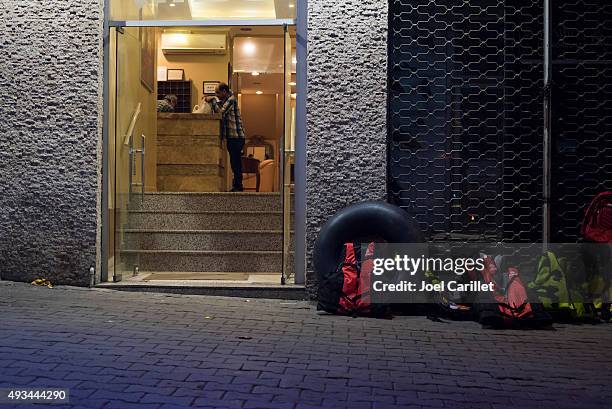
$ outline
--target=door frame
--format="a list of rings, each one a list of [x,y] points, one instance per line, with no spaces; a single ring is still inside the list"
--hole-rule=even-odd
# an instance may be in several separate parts
[[[239,26],[273,26],[296,25],[296,19],[263,19],[259,20],[109,20],[108,27],[216,27]]]
[[[297,0],[297,19],[253,20],[207,20],[163,21],[159,20],[129,21],[110,21],[109,1],[107,0],[104,7],[103,66],[103,109],[102,126],[103,130],[102,143],[102,183],[100,209],[100,226],[99,267],[95,275],[95,284],[108,281],[109,277],[108,265],[110,224],[108,210],[109,186],[109,154],[108,150],[109,134],[109,99],[111,91],[109,87],[110,63],[110,27],[173,27],[180,26],[201,27],[224,26],[284,26],[291,25],[296,27],[297,79],[295,168],[295,177],[294,236],[295,244],[294,269],[295,285],[306,285],[306,140],[307,136],[306,131],[307,53],[306,44],[307,23],[306,16],[307,4],[305,0]]]

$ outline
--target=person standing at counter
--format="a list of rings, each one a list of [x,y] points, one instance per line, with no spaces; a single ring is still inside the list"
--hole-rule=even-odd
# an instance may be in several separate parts
[[[204,100],[211,104],[213,112],[222,114],[221,129],[221,137],[226,139],[227,143],[227,149],[229,153],[231,166],[233,174],[233,183],[232,192],[243,192],[242,153],[245,143],[245,134],[237,99],[228,85],[224,83],[220,83],[215,90],[216,97],[208,97]]]

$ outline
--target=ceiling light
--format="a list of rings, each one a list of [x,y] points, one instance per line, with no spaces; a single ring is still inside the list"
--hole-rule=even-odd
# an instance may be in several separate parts
[[[246,42],[243,46],[243,51],[248,55],[252,55],[255,53],[256,49],[256,45],[252,42]]]
[[[256,91],[257,96],[258,95],[262,95],[264,93],[261,91]]]
[[[252,76],[259,76],[260,74],[259,72],[255,71],[253,71],[252,74]]]
[[[294,57],[292,57],[292,63],[295,64],[297,63],[297,59],[294,55]]]
[[[296,6],[293,4],[289,4],[289,8],[293,8]]]
[[[296,82],[289,82],[289,85],[292,86],[296,86],[297,85]]]
[[[177,5],[174,3],[169,3],[168,6],[170,7],[174,7]]]

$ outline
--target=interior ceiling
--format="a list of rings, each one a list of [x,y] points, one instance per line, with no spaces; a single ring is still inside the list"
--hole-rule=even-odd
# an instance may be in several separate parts
[[[233,54],[233,70],[240,78],[240,92],[246,94],[254,94],[258,91],[268,94],[280,94],[284,92],[283,87],[284,41],[282,27],[267,27],[263,26],[243,27],[183,27],[165,28],[163,32],[178,32],[186,34],[193,33],[203,34],[208,33],[227,33],[234,41]],[[292,36],[292,81],[295,81],[296,63],[295,59],[296,49],[295,28],[293,27],[289,29]],[[253,71],[260,74],[256,76],[252,75]],[[295,92],[294,86],[291,92]]]
[[[275,4],[273,0],[189,0],[192,17],[194,19],[272,19],[276,18]]]
[[[254,72],[271,74],[276,73],[280,74],[284,72],[284,44],[283,31],[281,27],[259,27],[205,27],[200,28],[188,27],[178,27],[163,29],[165,33],[197,34],[216,33],[227,33],[233,40],[233,71],[239,73],[250,73]],[[296,73],[296,37],[292,36],[292,55],[291,59],[292,73]]]
[[[265,94],[283,94],[283,74],[263,74],[254,78],[251,74],[239,74],[240,93],[245,94],[254,94],[259,91]]]
[[[162,31],[169,32],[210,33],[217,33],[222,32],[229,33],[230,37],[259,36],[270,36],[283,37],[283,26],[207,26],[205,27],[179,26],[174,27],[162,29]],[[295,26],[289,26],[289,32],[292,37],[292,42],[294,49],[296,42],[295,40],[296,30]]]
[[[284,73],[284,41],[282,37],[235,37],[233,51],[233,68],[234,72]],[[296,64],[292,60],[292,72],[295,72]],[[295,51],[292,45],[293,54],[295,55]]]
[[[284,94],[284,74],[261,74],[258,76],[253,76],[249,73],[238,73],[240,88],[240,93],[245,94],[256,94],[258,90],[264,94]],[[292,86],[292,93],[296,93],[296,87]],[[295,81],[295,75],[292,75],[292,81]]]
[[[273,19],[290,19],[295,18],[295,2],[298,0],[157,0],[157,13],[161,19],[170,18],[184,20],[250,20]]]
[[[254,71],[268,73],[283,73],[283,56],[284,42],[282,37],[237,37],[234,39],[233,56],[233,68],[235,72],[252,72]]]

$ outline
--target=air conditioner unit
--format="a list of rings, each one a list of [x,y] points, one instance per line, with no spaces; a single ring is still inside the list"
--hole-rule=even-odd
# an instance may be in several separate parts
[[[165,32],[161,36],[161,47],[164,54],[200,54],[223,55],[227,54],[227,39],[226,34],[183,33]]]

